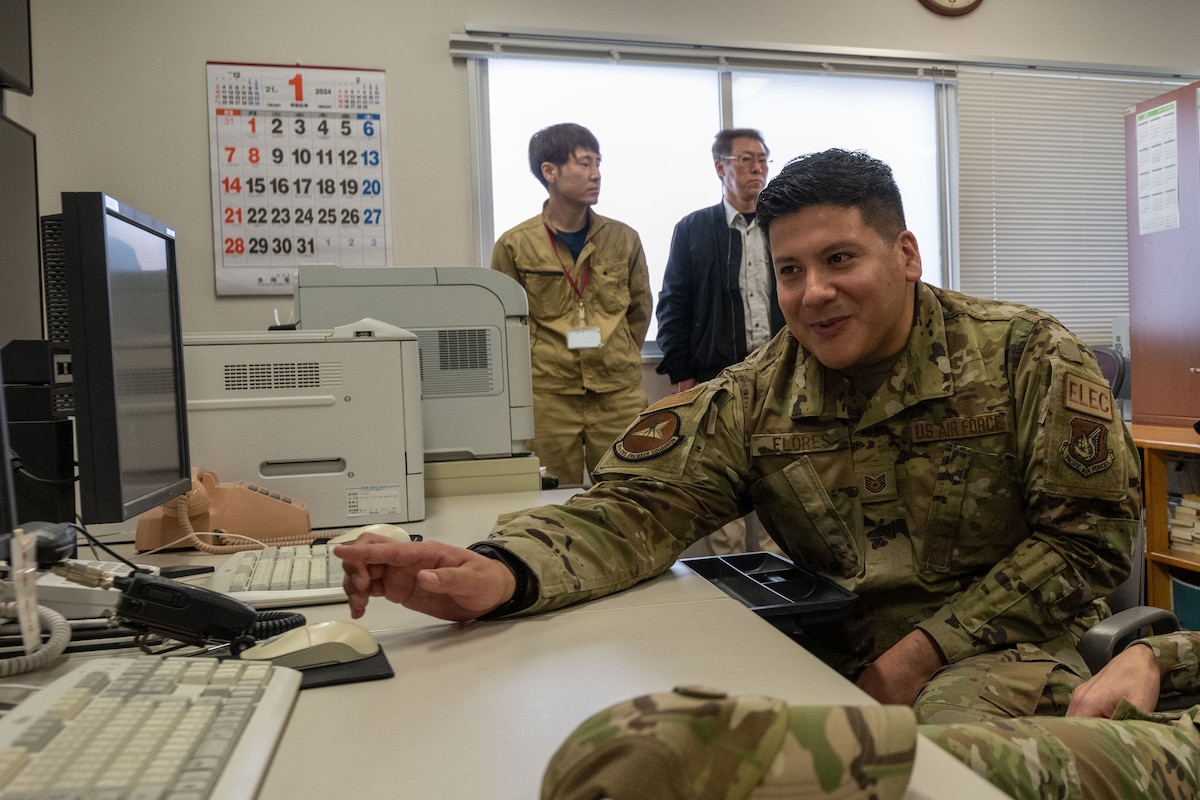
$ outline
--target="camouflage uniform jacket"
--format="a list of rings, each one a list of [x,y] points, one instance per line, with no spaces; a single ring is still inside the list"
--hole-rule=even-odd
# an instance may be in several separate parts
[[[753,507],[772,536],[797,562],[834,579],[860,596],[848,621],[819,633],[816,653],[849,676],[917,626],[932,636],[949,662],[1019,642],[1067,644],[1108,611],[1101,598],[1126,576],[1141,507],[1136,452],[1092,354],[1054,319],[1028,307],[982,300],[918,284],[918,319],[892,374],[855,415],[849,381],[819,364],[787,331],[709,383],[661,401],[645,411],[598,466],[604,481],[565,505],[502,516],[493,541],[528,566],[537,579],[537,599],[525,610],[530,613],[614,592],[666,570],[684,547]]]
[[[528,297],[533,381],[534,391],[582,395],[585,391],[608,392],[642,384],[641,351],[649,325],[653,302],[644,251],[638,233],[625,224],[588,211],[589,226],[587,241],[574,264],[567,246],[548,223],[542,213],[505,232],[495,244],[491,266],[520,283]],[[567,349],[567,330],[578,326],[580,300],[574,288],[582,291],[586,326],[600,329],[602,346],[576,350]]]

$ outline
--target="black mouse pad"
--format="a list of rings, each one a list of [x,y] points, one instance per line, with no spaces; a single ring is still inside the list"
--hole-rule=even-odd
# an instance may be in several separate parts
[[[302,678],[300,690],[331,685],[385,679],[394,677],[394,671],[383,650],[379,648],[373,656],[354,662],[317,667],[301,670]]]

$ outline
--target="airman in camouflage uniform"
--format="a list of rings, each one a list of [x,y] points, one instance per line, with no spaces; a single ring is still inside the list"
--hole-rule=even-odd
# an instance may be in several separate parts
[[[1052,317],[1027,307],[974,298],[924,285],[915,237],[905,228],[899,194],[888,167],[862,153],[828,151],[791,162],[760,195],[757,212],[771,242],[780,302],[789,329],[718,378],[648,407],[597,466],[599,484],[565,504],[503,516],[489,540],[470,549],[511,569],[472,560],[472,554],[410,550],[403,568],[381,580],[355,564],[355,550],[343,549],[352,614],[361,614],[368,597],[382,594],[450,619],[535,613],[619,591],[665,571],[686,546],[754,508],[774,540],[797,562],[859,595],[847,620],[806,629],[806,646],[882,702],[915,703],[922,723],[1064,712],[1069,691],[1088,674],[1074,646],[1088,627],[1108,613],[1102,598],[1126,577],[1141,508],[1136,453],[1092,352]]]
[[[851,678],[915,627],[928,633],[951,665],[996,650],[1013,680],[1013,698],[983,699],[984,714],[1062,713],[1070,689],[1088,673],[1073,648],[1086,628],[1108,613],[1101,598],[1126,576],[1139,513],[1137,456],[1091,352],[1049,316],[1018,306],[979,300],[921,284],[917,323],[892,375],[867,402],[856,396],[850,380],[823,368],[786,332],[717,379],[648,408],[598,467],[605,482],[563,507],[505,517],[490,541],[526,563],[537,577],[538,597],[526,610],[533,613],[614,592],[667,569],[685,546],[753,507],[774,539],[798,562],[860,595],[848,621],[808,631],[805,646]],[[975,706],[977,697],[961,697],[960,670],[952,688],[934,695],[925,721],[957,721],[956,705]],[[990,685],[972,672],[967,685]]]
[[[1107,391],[1092,355],[1051,318],[1021,307],[982,301],[921,285],[919,319],[894,377],[878,391],[860,417],[850,418],[850,382],[823,370],[786,332],[738,366],[688,393],[671,396],[646,410],[599,465],[606,482],[563,506],[506,516],[491,539],[535,568],[540,593],[530,613],[602,596],[663,571],[689,543],[754,507],[772,535],[798,563],[833,578],[861,597],[840,641],[853,644],[824,649],[850,675],[917,625],[929,631],[952,661],[1014,643],[1077,636],[1104,612],[1097,600],[1126,575],[1138,514],[1135,453],[1120,420],[1070,408],[1068,391]],[[1098,440],[1091,462],[1105,465],[1086,476],[1068,464],[1080,435]]]

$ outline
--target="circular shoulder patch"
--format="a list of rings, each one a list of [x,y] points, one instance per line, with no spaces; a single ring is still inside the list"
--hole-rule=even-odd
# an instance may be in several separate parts
[[[631,462],[643,461],[664,454],[683,440],[679,433],[681,424],[679,416],[673,411],[662,410],[646,414],[640,418],[620,440],[613,445],[613,452],[620,459]]]

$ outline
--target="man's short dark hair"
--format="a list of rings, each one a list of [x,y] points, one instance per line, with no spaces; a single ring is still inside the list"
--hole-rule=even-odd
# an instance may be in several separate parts
[[[600,150],[596,137],[585,127],[572,123],[561,123],[549,126],[535,133],[531,138],[529,144],[529,163],[531,171],[541,184],[548,189],[548,184],[542,173],[541,164],[548,162],[560,167],[569,161],[579,147],[599,154]]]
[[[769,155],[769,150],[761,132],[751,128],[730,128],[719,131],[714,138],[712,149],[713,160],[717,160],[732,155],[733,141],[738,138],[747,138],[757,140]]]
[[[769,233],[770,221],[812,206],[826,204],[859,209],[865,222],[886,240],[891,241],[907,228],[900,194],[891,169],[887,164],[862,152],[832,149],[798,157],[789,162],[757,197],[756,220]]]

